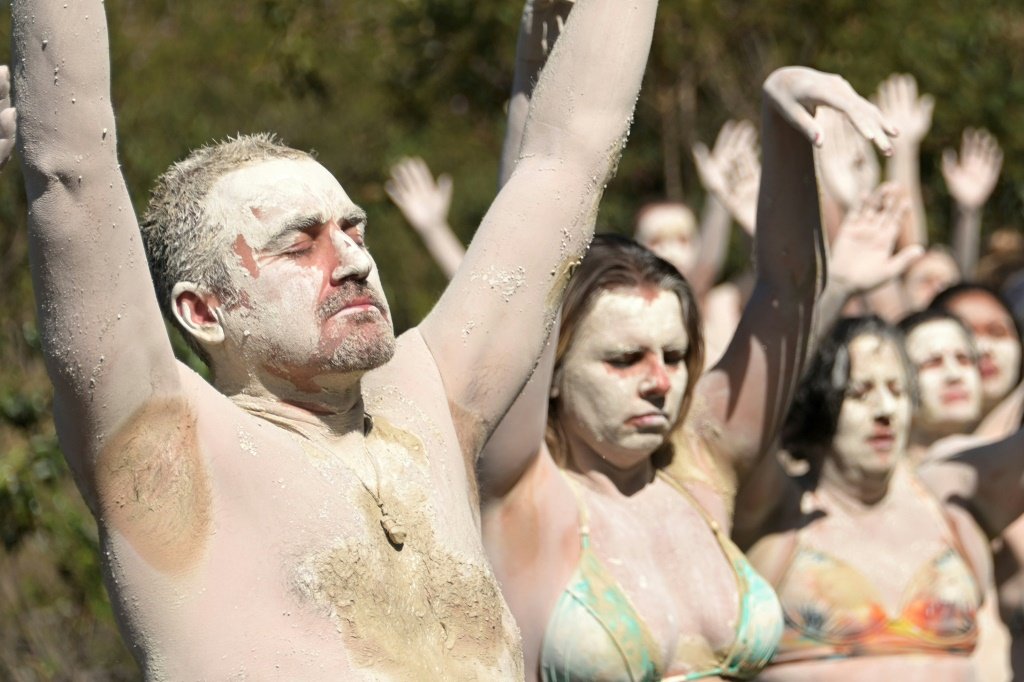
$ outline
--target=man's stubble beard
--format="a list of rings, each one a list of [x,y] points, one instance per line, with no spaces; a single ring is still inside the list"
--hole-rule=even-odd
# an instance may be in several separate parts
[[[360,323],[359,328],[351,332],[330,356],[328,369],[343,373],[369,371],[381,367],[393,358],[396,347],[396,338],[389,322],[378,312],[367,311],[351,314],[349,323]]]

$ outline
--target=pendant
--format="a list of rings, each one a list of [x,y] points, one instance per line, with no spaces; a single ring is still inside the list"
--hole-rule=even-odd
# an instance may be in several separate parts
[[[407,533],[403,526],[390,516],[381,508],[382,517],[380,523],[390,543],[397,549],[401,549],[405,542],[407,537]]]

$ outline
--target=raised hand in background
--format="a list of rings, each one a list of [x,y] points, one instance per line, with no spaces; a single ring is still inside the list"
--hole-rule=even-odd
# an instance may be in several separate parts
[[[923,247],[916,244],[905,247],[894,253],[898,237],[910,215],[910,200],[905,189],[894,183],[886,183],[877,187],[867,199],[847,213],[831,250],[828,275],[830,283],[835,282],[853,294],[868,292],[901,275],[911,263],[923,253]]]
[[[927,245],[927,223],[920,183],[920,143],[930,130],[935,102],[933,96],[919,94],[917,83],[913,76],[908,74],[893,74],[880,84],[875,99],[880,109],[901,133],[894,141],[894,155],[887,160],[886,176],[888,180],[899,183],[907,191],[911,205],[912,217],[898,243],[903,246],[913,243]]]
[[[982,129],[966,129],[963,134],[959,158],[955,150],[948,148],[944,151],[942,159],[942,172],[950,193],[960,208],[972,210],[981,208],[993,192],[1001,171],[1003,155],[997,140],[987,131]]]
[[[971,279],[975,272],[978,258],[982,208],[994,190],[1002,167],[1003,155],[998,143],[988,131],[981,129],[966,129],[963,134],[959,157],[954,149],[945,149],[942,160],[942,172],[950,193],[956,204],[956,217],[953,240],[954,255],[965,278]]]
[[[899,135],[893,142],[895,151],[911,146],[919,145],[930,129],[935,102],[933,96],[926,94],[919,94],[916,79],[910,74],[893,74],[880,84],[875,100],[879,108],[899,131]]]
[[[818,151],[820,172],[825,190],[844,212],[854,208],[872,192],[879,182],[880,172],[878,161],[870,142],[856,131],[848,119],[831,108],[823,106],[817,109],[815,120],[822,135],[822,140]]]
[[[391,168],[390,178],[385,184],[385,190],[392,201],[400,210],[407,221],[421,237],[431,255],[445,274],[450,280],[462,260],[466,250],[453,232],[448,222],[454,184],[450,175],[442,174],[435,180],[424,160],[418,157],[402,159]]]
[[[692,151],[699,177],[706,190],[727,208],[732,216],[750,236],[754,235],[757,201],[761,171],[757,132],[753,124],[747,120],[736,121],[730,120],[725,123],[719,132],[712,151],[702,141],[695,144]]]

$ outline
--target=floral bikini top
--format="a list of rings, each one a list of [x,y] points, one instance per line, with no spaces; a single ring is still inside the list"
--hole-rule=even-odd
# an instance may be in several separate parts
[[[923,496],[941,520],[946,547],[923,563],[904,591],[899,612],[893,616],[888,613],[871,582],[853,566],[812,546],[806,535],[809,524],[798,532],[797,546],[788,569],[778,587],[786,622],[786,629],[774,663],[842,657],[895,655],[913,653],[971,654],[977,642],[976,614],[983,597],[977,580],[967,562],[950,523],[934,498],[913,481],[910,485]],[[821,496],[806,492],[819,509],[826,506]]]
[[[545,633],[541,657],[541,677],[546,682],[563,682],[591,680],[623,680],[636,681],[671,680],[679,682],[715,676],[746,680],[755,677],[773,656],[783,629],[783,619],[778,600],[770,584],[758,574],[737,547],[684,488],[669,477],[659,475],[695,505],[706,520],[734,571],[738,588],[740,612],[734,643],[716,664],[688,674],[664,677],[666,663],[661,660],[660,647],[618,583],[590,547],[589,515],[577,483],[565,476],[576,497],[578,507],[581,551],[578,566],[554,608]]]

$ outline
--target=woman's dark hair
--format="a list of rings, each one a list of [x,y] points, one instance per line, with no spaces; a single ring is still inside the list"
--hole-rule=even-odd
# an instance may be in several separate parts
[[[782,430],[782,445],[794,458],[808,460],[829,446],[836,432],[840,411],[847,389],[851,368],[849,347],[855,338],[868,335],[892,342],[901,359],[907,379],[907,388],[913,404],[917,404],[917,387],[914,373],[905,352],[903,335],[899,328],[889,325],[877,316],[846,318],[840,321],[822,344],[798,388]]]
[[[1024,344],[1024,339],[1020,322],[1013,313],[1013,308],[1004,296],[997,290],[984,284],[969,282],[961,282],[938,293],[928,307],[931,308],[952,311],[953,302],[961,296],[976,293],[987,295],[999,305],[1010,319],[1019,343]],[[1018,383],[1024,376],[1024,353],[1022,353],[1020,366],[1018,368]]]
[[[600,293],[609,290],[645,287],[654,287],[674,293],[679,300],[683,322],[689,341],[685,356],[688,378],[679,416],[673,430],[681,425],[688,410],[696,383],[703,369],[704,353],[700,316],[691,287],[676,268],[633,240],[616,235],[606,234],[596,236],[588,252],[578,266],[568,284],[562,306],[561,323],[553,373],[557,381],[566,353],[574,342],[581,322],[591,310]],[[549,401],[546,441],[553,456],[560,465],[565,465],[568,457],[566,436],[560,423],[557,398]],[[666,438],[664,444],[651,456],[656,467],[666,466],[672,459],[671,438]]]

